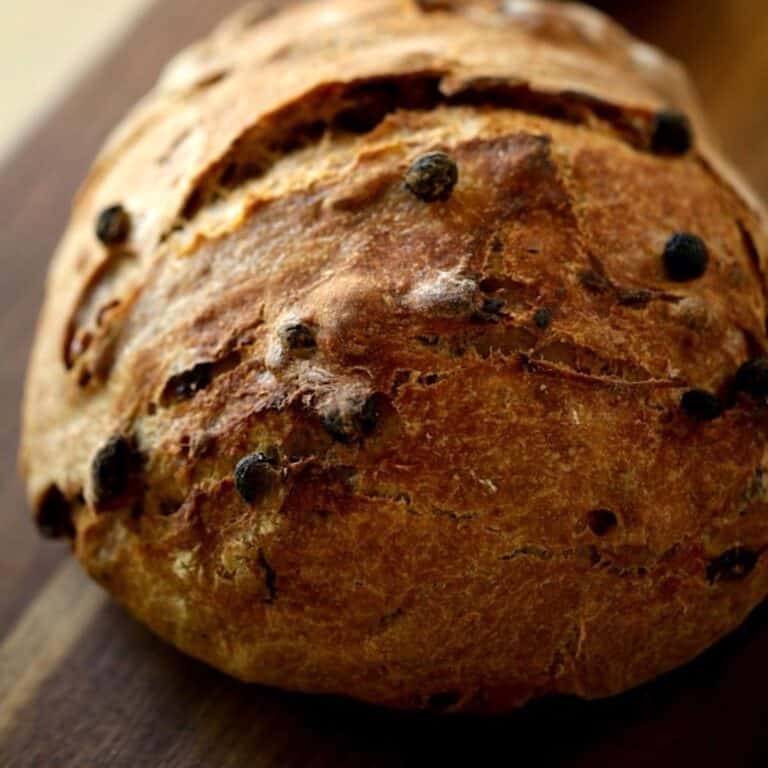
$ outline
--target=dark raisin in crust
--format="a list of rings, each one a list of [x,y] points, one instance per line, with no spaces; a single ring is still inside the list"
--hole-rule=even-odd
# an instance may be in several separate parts
[[[681,405],[686,414],[693,419],[700,421],[708,421],[713,420],[721,416],[723,412],[723,405],[717,396],[705,390],[699,389],[692,389],[684,393],[681,400]]]
[[[502,299],[490,297],[484,300],[481,309],[481,313],[497,315],[502,312],[505,303]]]
[[[663,255],[664,268],[669,279],[678,282],[685,282],[699,278],[706,272],[709,260],[709,253],[706,245],[698,236],[688,233],[676,233],[666,243]]]
[[[486,297],[483,301],[479,309],[473,314],[472,319],[478,322],[497,322],[503,310],[505,303],[503,300],[495,297]]]
[[[282,332],[283,337],[288,347],[293,350],[304,350],[313,349],[317,346],[314,332],[311,328],[304,324],[293,324],[285,327]]]
[[[75,528],[72,520],[70,504],[57,486],[53,485],[46,492],[40,502],[35,519],[39,532],[43,537],[52,539],[65,538],[73,538],[75,534]]]
[[[420,157],[409,168],[405,177],[405,186],[411,193],[424,202],[444,201],[449,199],[458,180],[458,168],[454,160],[444,152],[435,152]]]
[[[213,369],[214,367],[212,363],[200,363],[189,370],[185,371],[170,378],[167,383],[163,395],[163,399],[188,399],[192,397],[199,391],[206,388],[210,383],[213,377]]]
[[[611,532],[617,525],[617,520],[616,516],[612,511],[605,509],[597,509],[590,511],[588,517],[588,524],[591,531],[598,536],[604,536]]]
[[[274,459],[263,452],[257,452],[241,459],[237,464],[234,471],[235,486],[240,496],[248,503],[253,503],[264,497],[271,487],[275,478]]]
[[[100,242],[106,246],[122,245],[127,240],[130,233],[131,224],[129,215],[122,205],[118,204],[109,207],[101,212],[97,220],[96,227],[96,235]]]
[[[112,504],[120,500],[130,488],[131,479],[138,469],[140,461],[133,442],[122,435],[115,435],[96,453],[91,465],[91,473],[92,485],[95,503],[102,506]]]

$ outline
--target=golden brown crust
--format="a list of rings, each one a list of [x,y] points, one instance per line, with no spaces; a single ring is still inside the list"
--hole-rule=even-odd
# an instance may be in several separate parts
[[[393,706],[504,710],[551,691],[594,697],[618,692],[686,661],[738,624],[768,590],[764,408],[730,389],[740,363],[766,350],[765,214],[710,144],[680,68],[589,9],[544,2],[466,3],[337,0],[305,5],[253,21],[248,8],[172,63],[156,89],[111,138],[83,188],[51,271],[26,391],[22,456],[31,502],[51,531],[70,531],[61,509],[70,504],[77,554],[89,572],[153,629],[182,649],[243,679],[303,690],[337,692]],[[413,159],[439,149],[455,160],[460,177],[449,199],[426,204],[406,189],[402,178]],[[667,279],[660,254],[674,232],[694,232],[707,243],[711,260],[703,278],[681,284]],[[698,139],[695,151],[675,157],[650,152],[654,116],[672,107],[692,115]],[[693,386],[720,393],[729,405],[723,417],[701,424],[682,413],[680,395]],[[120,202],[132,217],[127,242],[105,247],[94,238],[94,221],[105,207]],[[239,495],[233,468],[244,455],[264,453],[252,502]]]

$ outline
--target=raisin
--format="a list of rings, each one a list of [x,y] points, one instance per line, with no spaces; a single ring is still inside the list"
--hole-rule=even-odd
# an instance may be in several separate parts
[[[293,350],[305,350],[317,348],[314,331],[306,325],[302,324],[293,324],[285,327],[282,331],[282,336],[289,348]]]
[[[131,479],[138,468],[139,458],[132,441],[121,435],[115,435],[99,450],[92,461],[91,470],[91,475],[94,499],[97,505],[108,505],[120,500],[130,488]]]
[[[503,310],[505,303],[502,299],[493,297],[486,297],[477,311],[473,313],[472,319],[479,322],[497,322]]]
[[[47,490],[40,501],[35,519],[39,532],[43,537],[52,539],[65,538],[73,538],[75,534],[75,529],[72,521],[70,504],[57,486],[52,484]]]
[[[484,299],[481,309],[483,313],[496,315],[500,314],[505,304],[504,300],[497,298],[491,298],[493,297]]]
[[[741,365],[736,374],[735,385],[738,391],[746,392],[756,398],[763,398],[768,397],[768,359],[764,358],[754,358]]]
[[[737,546],[723,553],[708,564],[706,572],[707,579],[711,584],[723,581],[737,581],[746,577],[754,568],[757,563],[758,557],[754,551],[741,546]]]
[[[234,471],[235,486],[242,499],[250,504],[260,500],[269,490],[275,477],[274,458],[258,451],[241,459],[237,464]]]
[[[552,321],[552,311],[546,308],[540,308],[534,314],[534,323],[537,328],[541,330],[544,330],[550,326]]]
[[[405,186],[411,193],[424,202],[444,201],[449,199],[458,180],[458,168],[454,160],[444,152],[435,152],[420,157],[409,168],[405,177]]]
[[[617,520],[616,516],[612,511],[605,509],[596,509],[589,512],[588,519],[588,524],[591,531],[598,536],[604,536],[611,532],[617,525]]]
[[[706,272],[709,260],[709,253],[706,245],[698,236],[688,233],[676,233],[666,243],[663,255],[663,263],[668,278],[676,282],[685,282],[699,278]]]
[[[684,393],[681,399],[681,407],[688,416],[698,421],[708,421],[716,419],[723,414],[723,406],[719,398],[710,392],[702,389],[691,389]]]
[[[102,211],[97,220],[96,229],[96,235],[100,242],[106,246],[110,246],[121,245],[127,240],[130,233],[131,223],[129,215],[122,205],[117,204],[109,207]]]
[[[210,384],[213,374],[213,363],[200,363],[189,370],[185,371],[170,378],[166,384],[162,399],[166,401],[170,399],[188,399],[192,397],[199,391],[206,388]]]
[[[684,155],[690,150],[693,144],[693,133],[691,124],[687,116],[677,111],[665,110],[657,114],[654,120],[651,142],[651,150],[657,154],[672,155]]]

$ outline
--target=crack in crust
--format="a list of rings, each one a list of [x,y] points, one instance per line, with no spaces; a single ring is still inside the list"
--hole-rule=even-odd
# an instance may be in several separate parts
[[[236,140],[226,154],[199,178],[187,196],[179,214],[181,220],[191,221],[207,203],[220,199],[227,191],[264,174],[282,157],[311,143],[319,142],[329,132],[371,133],[389,115],[399,110],[429,111],[440,105],[486,107],[515,110],[573,124],[589,125],[593,130],[604,128],[632,146],[644,148],[648,146],[651,116],[641,112],[634,114],[587,94],[572,92],[553,94],[539,92],[524,84],[512,84],[500,78],[478,77],[462,81],[452,81],[439,72],[424,72],[395,77],[370,78],[366,80],[325,84],[304,95],[299,102],[287,105],[267,120],[251,127]]]
[[[425,352],[452,359],[460,358],[472,353],[483,359],[503,360],[512,359],[522,361],[527,370],[571,377],[606,385],[666,387],[684,387],[687,383],[684,378],[654,374],[636,361],[606,356],[599,351],[576,343],[564,337],[551,336],[544,338],[537,337],[530,328],[507,321],[488,330],[468,328],[440,334],[422,334]],[[437,378],[459,373],[462,367],[458,366],[453,369],[431,374]],[[401,381],[396,384],[398,390],[409,382]]]

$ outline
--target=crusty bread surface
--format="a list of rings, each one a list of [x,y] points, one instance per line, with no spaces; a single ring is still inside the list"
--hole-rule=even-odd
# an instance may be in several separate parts
[[[21,461],[37,523],[45,534],[70,537],[82,566],[136,616],[177,647],[243,680],[303,691],[337,693],[396,707],[503,712],[549,692],[595,697],[621,692],[689,660],[735,627],[768,592],[765,396],[760,379],[742,387],[745,362],[765,356],[767,235],[761,205],[715,149],[681,68],[592,9],[548,2],[416,2],[412,0],[323,0],[248,7],[172,62],[154,90],[110,137],[74,203],[71,221],[52,263],[26,387]]]

